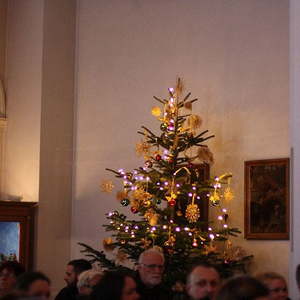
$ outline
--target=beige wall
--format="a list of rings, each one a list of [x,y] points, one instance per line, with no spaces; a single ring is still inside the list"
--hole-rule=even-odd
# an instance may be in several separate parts
[[[3,80],[4,78],[5,66],[5,60],[6,54],[5,56],[6,48],[6,24],[7,4],[7,0],[0,0],[0,80]]]
[[[74,110],[74,86],[76,1],[70,0],[66,1],[54,0],[32,0],[24,1],[10,0],[8,8],[8,32],[6,77],[7,83],[8,121],[5,174],[5,193],[7,198],[22,196],[24,201],[38,201],[38,213],[35,240],[35,268],[43,271],[52,279],[52,288],[54,296],[65,284],[63,278],[65,265],[70,260],[70,236],[72,205],[73,124]]]
[[[133,169],[142,163],[134,154],[134,147],[139,138],[136,132],[142,124],[152,128],[157,126],[150,114],[152,95],[165,96],[167,87],[174,83],[176,76],[183,76],[189,91],[201,99],[193,109],[205,119],[204,126],[216,135],[216,140],[209,142],[217,160],[212,172],[220,173],[226,170],[233,172],[236,198],[229,207],[232,211],[230,223],[244,229],[244,184],[243,165],[245,160],[287,157],[289,153],[288,126],[288,53],[288,0],[263,1],[259,0],[243,1],[238,0],[224,1],[211,0],[173,1],[132,1],[114,0],[107,2],[92,1],[78,1],[78,56],[77,89],[78,93],[74,195],[74,210],[72,238],[72,257],[80,256],[77,242],[84,242],[100,248],[102,240],[106,235],[101,226],[105,221],[104,212],[120,207],[112,195],[100,194],[99,183],[102,178],[113,178],[104,167]],[[253,271],[276,270],[287,276],[289,241],[245,241],[242,236],[235,242],[255,256]]]

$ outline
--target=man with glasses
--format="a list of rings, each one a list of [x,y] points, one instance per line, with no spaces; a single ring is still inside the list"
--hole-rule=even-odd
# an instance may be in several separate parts
[[[138,285],[137,290],[141,297],[140,300],[167,300],[172,298],[171,293],[162,285],[162,281],[164,270],[164,264],[165,260],[163,254],[158,250],[154,248],[150,248],[142,253],[139,258],[138,263],[138,276],[137,281]]]

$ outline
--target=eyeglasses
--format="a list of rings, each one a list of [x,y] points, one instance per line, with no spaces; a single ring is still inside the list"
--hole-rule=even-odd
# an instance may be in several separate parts
[[[281,292],[287,292],[288,291],[286,287],[284,288],[278,288],[270,289],[270,292],[278,293]]]
[[[156,268],[160,270],[160,271],[163,270],[164,270],[164,265],[150,264],[146,264],[142,263],[141,265],[143,265],[147,268],[151,270],[155,270]]]

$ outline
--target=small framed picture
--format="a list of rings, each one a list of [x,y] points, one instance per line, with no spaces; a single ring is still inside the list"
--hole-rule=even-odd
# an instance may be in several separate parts
[[[245,164],[245,239],[267,239],[278,240],[289,239],[289,158],[284,158],[282,159],[277,159],[246,161]]]
[[[22,202],[0,201],[0,264],[4,261],[10,260],[22,263],[27,270],[32,266],[33,258],[33,246],[35,211],[37,204],[36,202]]]

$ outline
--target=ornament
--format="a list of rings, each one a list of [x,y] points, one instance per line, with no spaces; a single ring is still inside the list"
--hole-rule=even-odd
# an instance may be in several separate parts
[[[157,225],[159,217],[159,215],[158,214],[154,214],[149,220],[149,224],[152,226],[153,226]]]
[[[197,204],[191,203],[193,204],[189,204],[187,207],[185,215],[186,219],[190,222],[189,223],[197,222],[200,216],[200,211]]]
[[[113,183],[111,182],[113,181],[107,180],[103,180],[100,186],[101,186],[101,191],[104,192],[110,193],[114,187]]]
[[[103,240],[103,247],[105,251],[113,251],[115,249],[115,245],[113,245],[113,239],[110,237],[109,237]]]
[[[214,161],[213,155],[209,148],[206,146],[201,146],[203,147],[199,147],[198,150],[197,156],[199,160],[205,163],[212,164]]]
[[[153,164],[152,163],[150,160],[145,161],[145,164],[144,164],[146,168],[151,168]]]
[[[137,155],[140,156],[148,157],[150,153],[150,145],[146,142],[139,142],[141,143],[137,143],[135,148],[136,152]]]
[[[129,199],[125,198],[121,200],[121,205],[124,206],[128,206],[130,202]]]
[[[208,245],[204,245],[204,254],[208,255],[208,254],[217,252],[217,247],[211,243]]]
[[[147,200],[143,202],[144,207],[149,207],[151,205],[151,201]]]
[[[131,212],[134,214],[138,213],[138,209],[136,207],[132,206],[131,208]]]
[[[152,107],[152,108],[151,112],[153,116],[158,117],[161,115],[161,111],[160,107],[156,106]]]
[[[155,157],[156,162],[157,161],[160,161],[162,159],[161,155],[157,154]]]
[[[145,191],[141,188],[139,188],[132,193],[133,198],[137,200],[142,202],[147,201],[151,199],[152,199],[152,195],[149,193]]]
[[[155,202],[157,205],[160,205],[162,201],[161,199],[157,199],[156,197]]]
[[[214,191],[214,192],[209,198],[209,200],[213,203],[211,204],[215,206],[219,205],[220,201],[220,197],[216,191]]]
[[[226,201],[230,201],[234,199],[234,195],[233,192],[232,192],[230,187],[227,187],[224,192],[224,198]]]
[[[163,131],[166,131],[168,127],[169,126],[165,123],[163,123],[160,125],[160,129]]]
[[[197,115],[190,115],[187,121],[188,125],[192,131],[194,131],[201,126],[202,122],[202,119]]]
[[[145,249],[149,247],[151,247],[149,246],[153,243],[152,242],[151,240],[148,240],[144,238],[142,238],[141,241],[141,247]]]
[[[170,199],[168,202],[168,204],[172,207],[176,205],[176,200],[174,199]]]
[[[164,244],[166,247],[174,247],[176,239],[172,234],[169,238]]]
[[[128,192],[124,190],[122,191],[118,191],[116,195],[117,200],[121,201],[122,199],[127,198],[128,194]]]
[[[190,101],[186,102],[185,101],[184,107],[187,109],[192,110],[192,102]]]

